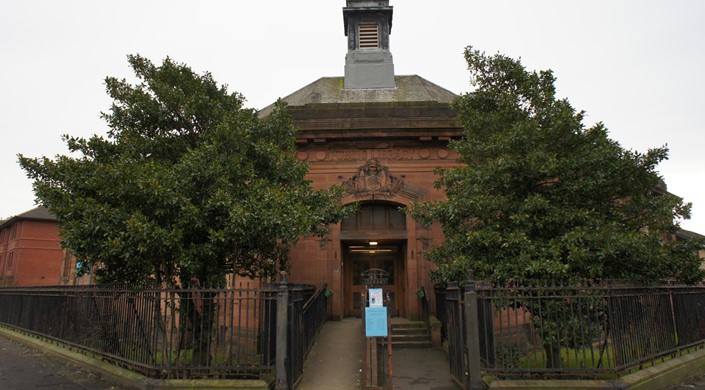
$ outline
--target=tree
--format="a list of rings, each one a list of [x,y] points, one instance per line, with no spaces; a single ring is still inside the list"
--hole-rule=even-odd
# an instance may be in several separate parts
[[[106,80],[107,93],[114,99],[110,112],[102,115],[110,129],[106,137],[96,135],[88,139],[64,136],[70,151],[78,157],[58,156],[54,159],[19,157],[20,164],[34,182],[34,189],[39,202],[50,208],[59,221],[63,246],[71,251],[83,265],[97,268],[98,281],[137,284],[153,282],[180,287],[182,332],[189,327],[193,332],[193,359],[195,364],[208,365],[212,358],[209,346],[217,316],[213,289],[194,293],[189,287],[222,287],[229,273],[255,278],[267,278],[289,267],[288,250],[304,234],[324,234],[327,226],[342,219],[349,212],[341,206],[342,187],[315,191],[305,177],[308,166],[295,158],[295,132],[284,106],[280,101],[271,115],[262,121],[255,110],[243,108],[244,97],[217,84],[209,73],[198,75],[185,65],[166,59],[159,68],[141,56],[133,55],[127,58],[140,83],[136,85],[109,76]]]
[[[340,204],[343,189],[315,190],[304,178],[308,166],[295,159],[294,130],[282,102],[267,119],[259,119],[256,110],[243,108],[244,97],[217,84],[209,73],[197,75],[191,69],[168,58],[159,67],[139,55],[130,55],[128,61],[140,83],[135,85],[112,77],[106,78],[106,90],[114,101],[109,113],[102,114],[110,129],[106,137],[96,135],[88,139],[65,136],[69,151],[79,156],[58,156],[54,159],[19,156],[20,164],[34,182],[34,189],[39,202],[49,207],[57,217],[61,229],[62,245],[70,250],[83,265],[96,267],[100,282],[140,283],[151,281],[185,287],[196,285],[222,286],[228,273],[255,278],[271,277],[279,270],[287,270],[289,248],[304,234],[324,234],[327,225],[341,219],[346,211]]]
[[[643,153],[625,149],[608,137],[608,131],[601,122],[587,128],[583,123],[584,113],[575,110],[567,100],[556,98],[555,78],[551,71],[530,72],[517,60],[501,55],[489,56],[468,46],[465,55],[475,90],[456,99],[452,105],[464,130],[464,137],[450,144],[464,166],[438,171],[437,188],[444,189],[448,200],[419,204],[412,208],[414,217],[426,224],[439,222],[444,232],[445,241],[426,255],[439,266],[434,277],[448,281],[462,281],[466,270],[473,270],[477,277],[498,282],[525,282],[531,280],[562,282],[571,279],[627,279],[643,281],[671,278],[689,282],[703,279],[695,249],[697,242],[663,241],[663,235],[677,232],[680,220],[689,218],[690,204],[667,192],[655,167],[669,155],[666,147],[655,148]]]

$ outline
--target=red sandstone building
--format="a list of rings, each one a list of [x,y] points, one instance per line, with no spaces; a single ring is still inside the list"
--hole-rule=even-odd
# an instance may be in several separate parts
[[[359,316],[362,306],[362,273],[372,267],[389,272],[389,284],[383,287],[390,292],[394,315],[417,319],[419,312],[417,292],[423,287],[428,292],[433,290],[429,274],[430,264],[422,255],[428,248],[442,240],[442,232],[436,227],[426,229],[401,211],[412,203],[442,199],[445,193],[434,188],[434,168],[458,166],[456,155],[447,148],[449,139],[461,137],[462,132],[449,105],[456,95],[418,76],[395,76],[389,44],[392,22],[392,8],[387,1],[348,1],[343,11],[345,34],[349,38],[344,77],[322,78],[284,98],[294,123],[300,130],[297,136],[298,158],[311,164],[308,178],[320,189],[337,183],[348,190],[344,203],[358,202],[361,206],[357,215],[333,227],[331,234],[323,239],[305,237],[293,250],[290,281],[327,286],[332,290],[332,317]]]

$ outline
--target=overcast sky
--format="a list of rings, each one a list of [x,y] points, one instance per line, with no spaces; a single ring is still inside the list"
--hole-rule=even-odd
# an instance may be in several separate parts
[[[201,73],[209,70],[216,80],[245,95],[250,107],[262,108],[323,76],[342,76],[346,46],[342,18],[344,0],[260,1],[224,0],[131,0],[109,1],[83,0],[0,0],[0,220],[34,208],[31,184],[17,164],[17,152],[34,157],[68,153],[60,135],[88,136],[107,132],[98,115],[110,106],[102,82],[106,76],[131,77],[125,55],[139,53],[158,63],[167,55]],[[668,144],[671,157],[659,167],[670,191],[694,203],[693,218],[683,223],[685,229],[705,233],[705,1],[695,0],[514,0],[475,1],[471,0],[391,0],[394,10],[391,46],[397,75],[417,74],[456,93],[469,92],[468,73],[461,53],[468,44],[487,52],[520,57],[528,69],[553,69],[560,97],[567,97],[575,108],[587,111],[586,126],[602,120],[623,147],[640,151]]]

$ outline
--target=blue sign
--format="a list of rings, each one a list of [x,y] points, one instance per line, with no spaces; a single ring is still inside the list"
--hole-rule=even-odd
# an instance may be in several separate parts
[[[366,337],[388,337],[387,324],[387,307],[365,307],[365,327]]]

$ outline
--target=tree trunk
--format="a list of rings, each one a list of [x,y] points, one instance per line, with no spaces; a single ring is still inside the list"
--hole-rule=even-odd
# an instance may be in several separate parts
[[[212,359],[212,355],[210,350],[211,338],[214,322],[214,313],[215,305],[213,301],[213,293],[202,293],[201,298],[201,308],[200,312],[196,309],[193,317],[194,335],[193,358],[193,364],[200,366],[210,366]]]
[[[183,302],[184,313],[192,335],[192,356],[191,365],[195,367],[202,367],[209,366],[212,360],[212,355],[210,349],[210,338],[213,330],[215,315],[214,293],[210,292],[205,292],[200,294],[194,294],[191,291],[179,293]]]
[[[563,367],[560,351],[561,351],[560,345],[548,344],[544,344],[544,349],[546,356],[546,367],[556,369],[562,369]]]

